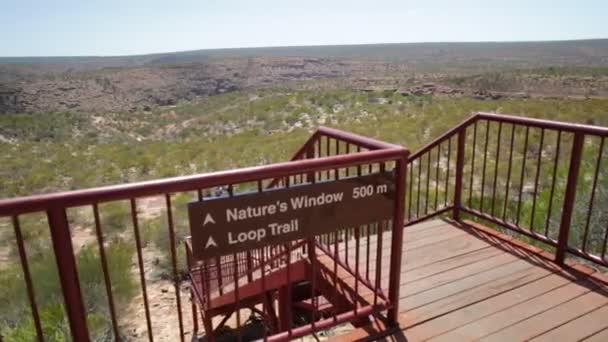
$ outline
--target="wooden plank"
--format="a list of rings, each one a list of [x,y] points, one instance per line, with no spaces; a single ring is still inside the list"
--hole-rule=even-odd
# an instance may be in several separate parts
[[[499,278],[490,280],[465,289],[464,286],[460,292],[456,289],[449,289],[450,295],[440,299],[429,302],[412,310],[407,311],[408,307],[403,304],[407,321],[403,322],[402,327],[407,328],[411,327],[424,321],[430,320],[442,315],[467,307],[475,303],[483,301],[510,290],[527,284],[544,277],[548,275],[550,271],[540,268],[534,267],[528,267]],[[513,265],[520,265],[514,263]]]
[[[468,235],[464,235],[448,240],[425,246],[425,247],[416,249],[412,251],[405,250],[404,255],[402,270],[407,271],[441,261],[460,255],[490,246],[487,242],[480,240]]]
[[[474,322],[484,317],[526,301],[560,287],[567,285],[571,280],[557,274],[552,274],[525,285],[506,292],[437,318],[414,327],[407,331],[415,336],[427,339],[434,336],[433,341],[452,341],[471,340],[476,337],[468,335],[466,330],[459,330],[458,328],[469,323]]]
[[[604,342],[608,341],[608,328],[601,331],[600,331],[589,337],[584,339],[583,341],[588,342]]]
[[[465,266],[450,270],[416,281],[408,283],[402,288],[405,290],[404,297],[409,297],[421,292],[422,292],[460,280],[462,280],[468,277],[473,277],[480,273],[503,266],[519,259],[518,258],[509,254],[503,253],[496,256],[483,259],[476,262],[473,262]]]
[[[558,327],[535,338],[531,341],[542,342],[565,341],[577,341],[583,338],[587,337],[608,327],[608,306],[604,306],[576,319]]]
[[[478,250],[490,247],[491,245],[484,241],[469,235],[465,233],[444,241],[433,243],[427,246],[410,251],[405,246],[402,262],[402,268],[401,273],[406,274],[416,269],[434,264],[440,265],[444,261],[474,252]],[[375,237],[371,237],[369,268],[370,280],[375,281],[376,257],[376,252],[377,246],[375,242]],[[386,277],[389,273],[390,248],[383,248],[382,259],[382,285],[385,285]],[[368,273],[366,269],[368,263],[365,256],[366,244],[360,243],[360,255],[359,268],[362,275]],[[354,257],[355,253],[355,245],[354,241],[349,241],[349,255],[350,267],[354,269],[355,263]],[[385,233],[384,236],[387,242],[382,244],[390,246],[389,242],[391,237],[391,233]],[[342,251],[339,258],[344,259],[344,252]],[[452,226],[450,229],[461,230]]]
[[[404,239],[403,244],[404,248],[410,249],[445,240],[454,236],[467,234],[467,232],[447,224],[444,225],[433,227],[415,234],[410,234],[404,233]],[[383,232],[383,246],[389,246],[392,238],[392,232]],[[348,247],[349,255],[355,248],[355,240],[352,236],[348,241]],[[363,229],[360,239],[360,245],[364,247],[367,243],[367,237]],[[372,247],[377,245],[377,235],[371,235],[369,240]],[[346,248],[346,244],[341,242],[338,249],[340,253],[343,253]]]
[[[468,235],[468,232],[452,227],[446,227],[449,229],[422,237],[416,237],[416,239],[411,236],[409,240],[407,235],[404,236],[404,246],[407,251],[411,251],[415,249],[439,242],[449,240],[459,236]]]
[[[422,230],[416,231],[411,231],[406,228],[403,233],[404,239],[405,241],[410,240],[417,240],[425,238],[431,236],[440,234],[447,231],[452,231],[455,227],[447,222],[442,225],[436,226]]]
[[[484,248],[467,253],[458,255],[440,262],[429,265],[425,267],[414,269],[408,272],[403,272],[401,278],[401,284],[407,284],[431,276],[452,270],[454,270],[472,263],[499,255],[505,253],[499,249],[489,246]]]
[[[446,225],[450,225],[451,224],[443,220],[437,219],[439,220],[435,220],[425,221],[411,226],[405,227],[404,235],[409,232],[413,233],[419,231],[420,231],[434,227]]]
[[[489,247],[460,255],[439,262],[416,268],[412,270],[403,270],[401,274],[401,286],[430,276],[437,275],[450,270],[460,267],[469,266],[477,262],[484,262],[488,259],[503,254],[504,252]],[[359,271],[361,276],[364,277],[369,273],[369,279],[372,283],[375,282],[375,261],[370,261],[370,270],[366,273],[366,261],[362,254]],[[383,264],[381,283],[384,287],[389,275],[388,264]],[[354,269],[354,261],[349,266]],[[374,249],[371,253],[375,253]],[[481,253],[474,254],[479,251]],[[389,263],[387,258],[386,263]]]
[[[518,272],[533,269],[533,266],[523,260],[517,260],[497,267],[489,271],[478,273],[473,276],[458,280],[451,283],[436,287],[412,296],[407,296],[407,285],[401,291],[402,295],[400,303],[405,310],[411,310],[453,295],[481,286],[485,284],[498,282],[502,278],[508,277],[513,274],[518,274]]]
[[[452,330],[448,336],[458,336],[465,340],[472,340],[477,339],[495,332],[529,317],[581,295],[589,292],[589,290],[576,284],[572,283],[535,297],[510,307],[478,319],[476,321],[465,324],[454,330]]]
[[[523,320],[506,328],[484,337],[480,340],[485,341],[514,341],[527,340],[561,325],[569,321],[577,318],[604,305],[608,302],[608,298],[600,294],[593,292],[589,292],[585,294],[528,318],[521,317]]]

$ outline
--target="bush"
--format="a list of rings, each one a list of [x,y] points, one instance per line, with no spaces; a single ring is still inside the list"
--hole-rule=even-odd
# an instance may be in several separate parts
[[[100,205],[99,210],[100,214],[100,218],[103,226],[105,230],[112,234],[118,233],[124,231],[127,227],[131,225],[130,220],[130,207],[128,203],[123,201],[124,202],[112,202]]]
[[[48,341],[70,341],[69,325],[64,315],[62,292],[59,284],[54,255],[49,253],[43,257],[33,260],[29,264],[45,338]],[[0,274],[0,305],[3,309],[0,313],[0,335],[7,341],[28,341],[35,340],[35,329],[21,269],[18,265],[13,265]],[[104,279],[99,256],[95,247],[86,245],[77,256],[78,273],[86,311],[90,334],[94,340],[102,340],[111,329]],[[106,247],[106,252],[112,285],[114,300],[117,310],[121,310],[136,293],[136,284],[130,276],[131,259],[135,249],[125,242],[118,241]]]

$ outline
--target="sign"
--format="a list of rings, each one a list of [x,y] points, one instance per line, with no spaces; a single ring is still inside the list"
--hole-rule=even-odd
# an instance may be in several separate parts
[[[393,172],[383,172],[374,174],[312,184],[296,185],[288,188],[236,195],[232,197],[217,197],[189,203],[188,207],[194,255],[198,259],[221,256],[283,242],[304,238],[388,219],[392,219],[394,213],[395,189]]]

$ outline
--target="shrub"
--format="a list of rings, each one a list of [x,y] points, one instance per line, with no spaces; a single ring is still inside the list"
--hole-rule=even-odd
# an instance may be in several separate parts
[[[45,339],[49,341],[70,341],[69,326],[64,314],[63,303],[54,256],[50,252],[43,257],[33,260],[29,263]],[[32,319],[21,268],[15,264],[0,272],[0,305],[3,309],[0,313],[0,335],[7,341],[28,341],[36,339],[34,324]],[[87,246],[82,249],[77,257],[78,273],[85,306],[90,333],[94,340],[99,340],[111,330],[108,307],[100,258],[95,247]],[[130,275],[131,261],[135,249],[125,242],[118,240],[106,248],[115,306],[120,310],[128,303],[135,293],[136,285]]]
[[[131,225],[130,220],[130,207],[127,202],[112,202],[100,205],[99,207],[100,217],[104,229],[112,234],[124,231],[127,227],[127,226]]]

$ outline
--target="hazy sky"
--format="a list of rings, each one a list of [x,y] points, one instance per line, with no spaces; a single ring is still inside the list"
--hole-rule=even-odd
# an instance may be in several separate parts
[[[171,0],[38,0],[0,0],[0,56],[81,55],[119,55],[230,47],[345,44],[406,42],[554,40],[594,38],[608,38],[608,0],[426,0],[422,1],[356,0],[276,0],[193,0],[189,1]]]

